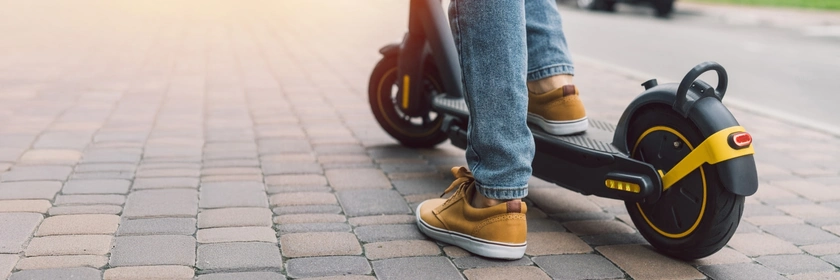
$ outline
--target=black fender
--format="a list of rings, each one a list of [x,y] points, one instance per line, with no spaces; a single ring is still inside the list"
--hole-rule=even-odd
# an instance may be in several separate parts
[[[679,103],[690,121],[696,125],[704,137],[708,137],[716,132],[726,128],[740,125],[731,113],[721,102],[722,94],[717,98],[713,95],[702,94],[693,88],[686,92],[691,104]],[[623,113],[617,125],[613,140],[613,145],[626,154],[630,153],[627,141],[627,137],[629,122],[638,111],[651,104],[661,104],[669,106],[673,106],[678,98],[678,93],[679,84],[672,83],[657,85],[654,81],[649,88],[632,101]],[[755,162],[753,154],[735,158],[715,164],[722,183],[726,190],[737,195],[749,196],[755,193],[758,187],[758,181]],[[701,81],[697,81],[701,84],[706,85]]]
[[[379,49],[379,53],[386,57],[398,55],[400,51],[400,44],[398,43],[393,43],[385,46]]]

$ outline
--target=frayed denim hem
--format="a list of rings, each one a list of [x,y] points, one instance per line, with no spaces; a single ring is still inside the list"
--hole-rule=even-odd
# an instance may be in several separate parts
[[[574,66],[567,64],[560,64],[548,66],[533,70],[529,70],[527,76],[527,81],[533,81],[538,80],[552,76],[564,74],[574,75]]]
[[[514,187],[490,186],[484,186],[476,183],[476,190],[483,195],[488,198],[501,200],[518,199],[525,198],[528,194],[528,186]]]

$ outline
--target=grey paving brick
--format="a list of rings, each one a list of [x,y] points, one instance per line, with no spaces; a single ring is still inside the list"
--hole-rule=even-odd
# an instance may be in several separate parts
[[[769,268],[780,272],[783,274],[795,274],[817,272],[828,272],[836,270],[833,266],[815,257],[802,254],[797,255],[782,255],[762,256],[754,259],[759,263]]]
[[[47,165],[51,164],[60,165],[73,165],[77,163],[81,157],[81,153],[79,151],[70,149],[33,149],[25,152],[19,160],[20,163],[25,164],[43,164]]]
[[[201,174],[198,169],[142,169],[137,171],[136,177],[141,178],[198,178]]]
[[[637,233],[614,233],[610,234],[595,235],[583,236],[579,237],[585,242],[591,246],[615,245],[624,244],[647,244],[647,242],[641,234]],[[530,221],[528,225],[530,231]]]
[[[532,261],[528,258],[524,257],[517,260],[501,260],[485,258],[477,256],[467,256],[465,257],[457,258],[453,260],[455,266],[461,269],[481,268],[486,267],[516,266],[522,266],[533,265]]]
[[[530,256],[564,254],[589,253],[593,249],[577,236],[571,233],[565,232],[534,232],[527,235],[528,246],[525,253]]]
[[[611,246],[602,246],[596,248],[600,253],[624,270],[629,276],[635,279],[641,278],[678,279],[703,279],[705,276],[693,267],[683,262],[672,259],[655,252],[652,248],[646,246],[634,245],[615,245]]]
[[[534,266],[507,266],[503,267],[491,267],[472,269],[465,270],[464,275],[469,279],[530,279],[534,280],[551,279],[548,275],[539,268]]]
[[[78,180],[74,179],[67,182],[62,189],[62,194],[124,194],[128,193],[131,182],[127,180],[114,179],[92,180]]]
[[[342,191],[338,192],[338,197],[345,212],[349,217],[376,215],[399,214],[408,214],[412,213],[404,199],[398,192],[391,190],[351,190],[349,191]]]
[[[417,178],[419,179],[396,180],[392,181],[395,188],[403,195],[434,193],[442,193],[453,181],[449,179],[437,178]]]
[[[218,186],[214,187],[201,187],[199,206],[202,208],[219,208],[242,207],[257,207],[268,208],[268,197],[264,191],[251,188],[245,188],[237,186]]]
[[[145,219],[123,220],[116,233],[117,236],[136,235],[193,235],[196,231],[196,219],[192,218],[157,218],[153,219]]]
[[[206,274],[198,276],[196,280],[238,280],[242,279],[259,280],[284,280],[287,278],[281,274],[274,272],[237,272],[233,273],[220,273]]]
[[[24,212],[39,213],[43,214],[47,212],[53,205],[47,200],[0,200],[0,213]]]
[[[168,265],[163,266],[134,266],[110,268],[105,271],[103,277],[106,280],[117,280],[140,279],[160,279],[183,280],[191,280],[194,278],[195,272],[193,268],[188,266]]]
[[[52,200],[60,189],[61,191],[61,183],[52,181],[31,181],[29,182],[14,182],[0,183],[0,200],[36,199],[41,199]]]
[[[447,257],[415,257],[380,260],[372,262],[373,270],[379,279],[464,279],[456,268]]]
[[[303,151],[311,151],[312,149],[311,145],[306,140],[288,139],[262,139],[258,141],[259,151],[260,155],[272,154],[299,153]]]
[[[413,215],[374,215],[376,216],[356,217],[348,219],[348,221],[351,225],[358,226],[374,225],[393,224],[414,224],[416,221],[416,217]]]
[[[761,227],[761,229],[771,234],[798,245],[806,245],[826,243],[840,242],[840,238],[816,227],[803,224],[794,224],[792,225],[785,225],[767,226]]]
[[[264,179],[267,185],[280,186],[327,186],[327,181],[325,176],[317,174],[292,174],[290,175],[280,175],[268,176]]]
[[[535,263],[554,279],[602,279],[623,278],[624,274],[621,270],[605,258],[599,255],[589,254],[584,254],[580,255],[560,255],[542,256],[533,258],[533,262]]]
[[[336,214],[290,214],[278,216],[273,219],[274,223],[281,225],[295,224],[318,223],[343,223],[348,220],[344,215]]]
[[[295,278],[314,277],[320,277],[346,275],[361,275],[370,274],[371,270],[371,266],[364,257],[354,256],[334,256],[330,257],[301,258],[288,260],[286,266],[287,274],[291,277]]]
[[[6,279],[11,273],[11,271],[15,268],[15,264],[18,263],[19,259],[18,255],[6,254],[0,254],[0,279]]]
[[[563,226],[571,232],[580,235],[593,235],[617,233],[635,233],[634,229],[619,221],[613,220],[596,220],[592,221],[577,221],[564,223]]]
[[[528,198],[538,206],[546,213],[550,215],[557,214],[581,212],[602,212],[601,208],[581,195],[568,190],[556,187],[550,188],[541,188],[529,189],[529,194]]]
[[[274,195],[270,197],[270,204],[273,206],[290,206],[313,205],[319,205],[336,204],[337,202],[335,195],[331,193],[317,192],[302,192],[298,193],[283,193]]]
[[[263,182],[263,177],[259,174],[249,174],[247,175],[222,175],[202,176],[201,179],[202,182],[247,182],[245,181],[252,182]]]
[[[75,173],[70,176],[70,180],[90,180],[113,179],[132,180],[134,177],[134,172],[120,171],[110,171],[108,172],[85,172]]]
[[[42,214],[32,213],[0,213],[0,225],[4,225],[0,229],[0,253],[5,253],[16,254],[24,250],[23,245],[27,242],[43,219]]]
[[[12,274],[9,280],[62,280],[66,279],[81,280],[98,280],[102,279],[101,273],[98,269],[90,268],[56,268],[54,269],[40,269],[19,271]]]
[[[392,241],[369,243],[364,245],[365,253],[366,257],[372,260],[394,258],[432,255],[439,255],[441,251],[437,244],[435,242],[427,240],[399,240],[397,241]]]
[[[198,188],[199,184],[199,180],[197,174],[194,178],[186,177],[153,178],[137,178],[134,182],[132,186],[133,190],[150,189],[160,189],[183,188],[194,189]]]
[[[256,159],[225,159],[223,160],[210,160],[204,161],[202,167],[206,168],[227,167],[260,167],[260,162]]]
[[[824,256],[822,258],[823,260],[828,262],[836,266],[840,266],[840,254],[832,254],[834,255],[830,255]]]
[[[89,215],[72,215],[52,216],[45,219],[41,224],[36,232],[35,236],[59,235],[86,234],[115,234],[120,220],[119,216],[113,215],[91,214]]]
[[[128,218],[151,217],[196,217],[198,210],[198,198],[195,190],[177,189],[175,190],[146,190],[133,192],[128,196],[123,215]]]
[[[376,242],[411,239],[426,239],[425,235],[419,232],[415,224],[401,224],[399,225],[374,225],[357,227],[354,231],[360,240],[364,242]]]
[[[287,257],[307,257],[320,256],[343,255],[358,255],[362,253],[362,249],[355,235],[347,232],[313,232],[309,233],[294,233],[281,235],[280,240],[283,255]]]
[[[277,243],[276,232],[270,227],[225,227],[221,228],[199,229],[196,235],[196,240],[200,243],[213,243],[236,242],[262,242]]]
[[[222,208],[220,209],[214,209],[202,210],[198,215],[198,228],[227,227],[250,226],[272,226],[272,212],[266,208]]]
[[[298,223],[296,224],[285,224],[277,226],[277,232],[282,234],[289,233],[318,232],[348,232],[352,230],[349,224],[343,223]]]
[[[124,266],[157,265],[180,265],[191,266],[195,264],[196,256],[195,251],[196,241],[192,236],[170,235],[157,235],[155,236],[124,236],[116,238],[109,263],[111,267]]]
[[[282,268],[280,252],[276,244],[268,243],[254,243],[238,242],[236,243],[226,243],[202,245],[197,248],[198,260],[195,266],[201,270],[210,272],[226,270],[278,270]]]
[[[66,180],[72,171],[72,168],[68,166],[33,165],[34,166],[17,166],[13,168],[10,171],[0,174],[0,181],[6,182],[15,181],[62,181]]]
[[[110,214],[114,215],[122,213],[122,207],[115,205],[70,205],[68,206],[55,206],[49,209],[48,214],[51,215],[66,215],[89,214]]]
[[[779,280],[786,279],[777,272],[755,263],[742,263],[738,264],[730,264],[707,266],[702,266],[698,267],[699,270],[713,279],[749,280],[756,279],[760,279]]]
[[[92,205],[96,204],[117,205],[124,205],[126,197],[122,195],[57,195],[55,201],[55,205]]]
[[[316,163],[303,163],[267,162],[263,162],[262,166],[263,174],[266,175],[273,175],[296,174],[323,174],[324,172],[320,164]]]
[[[86,255],[71,255],[69,256],[50,256],[30,257],[21,259],[16,265],[16,269],[21,270],[38,269],[61,268],[81,267],[102,268],[108,263],[108,256]]]
[[[330,185],[336,190],[365,189],[391,189],[391,183],[381,170],[375,169],[335,169],[331,170],[328,170],[325,174]]]
[[[31,240],[25,251],[26,257],[37,256],[72,255],[103,255],[107,253],[111,247],[113,237],[109,235],[60,235],[56,236],[36,237]]]
[[[289,206],[273,208],[273,212],[277,215],[294,214],[321,213],[328,214],[336,214],[342,212],[342,208],[337,205],[308,205],[304,206]]]
[[[333,192],[332,188],[325,186],[273,186],[269,185],[265,191],[271,195],[282,193],[301,192]]]
[[[106,172],[110,171],[125,172],[135,172],[136,168],[136,164],[130,163],[83,163],[75,166],[75,172]]]
[[[119,149],[98,149],[96,150],[86,151],[82,158],[82,163],[131,163],[131,164],[139,162],[141,158],[141,152],[130,151]]]

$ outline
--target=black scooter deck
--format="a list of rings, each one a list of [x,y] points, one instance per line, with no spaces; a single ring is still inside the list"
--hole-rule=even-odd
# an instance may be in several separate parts
[[[536,152],[532,166],[534,176],[584,194],[589,194],[631,201],[650,202],[657,200],[661,184],[658,172],[646,163],[630,158],[611,143],[616,127],[611,123],[589,119],[590,127],[585,133],[567,136],[557,136],[549,134],[538,127],[529,125],[535,140]],[[466,149],[467,137],[467,124],[469,117],[468,109],[463,98],[452,98],[445,96],[436,96],[433,101],[433,109],[448,116],[442,129],[449,135],[453,144]],[[642,186],[641,191],[636,193],[607,188],[605,184],[605,179],[616,179],[633,182]]]

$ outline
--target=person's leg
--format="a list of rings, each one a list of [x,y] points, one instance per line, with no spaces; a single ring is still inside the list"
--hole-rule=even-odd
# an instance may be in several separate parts
[[[478,193],[487,198],[498,200],[518,199],[527,196],[527,183],[532,171],[531,164],[534,154],[533,138],[527,126],[527,96],[526,78],[528,57],[527,52],[525,17],[525,0],[454,0],[453,5],[452,26],[460,56],[465,97],[471,115],[468,130],[468,146],[466,150],[467,162],[477,182]]]
[[[562,26],[560,15],[553,0],[527,0],[525,3],[528,52],[528,68],[527,73],[529,96],[528,121],[537,125],[549,133],[557,135],[563,135],[579,133],[585,131],[588,127],[588,121],[577,88],[573,84],[574,68]]]
[[[468,146],[466,151],[467,161],[472,173],[461,167],[452,168],[452,172],[456,179],[445,192],[456,191],[449,199],[431,199],[420,204],[417,209],[417,224],[421,232],[434,239],[458,246],[477,255],[494,258],[517,259],[522,257],[526,249],[527,225],[525,215],[527,207],[521,200],[527,193],[527,184],[531,174],[531,165],[534,155],[534,141],[527,124],[528,94],[526,84],[527,60],[524,0],[454,0],[451,6],[452,26],[460,56],[465,94],[471,117],[468,126]]]

